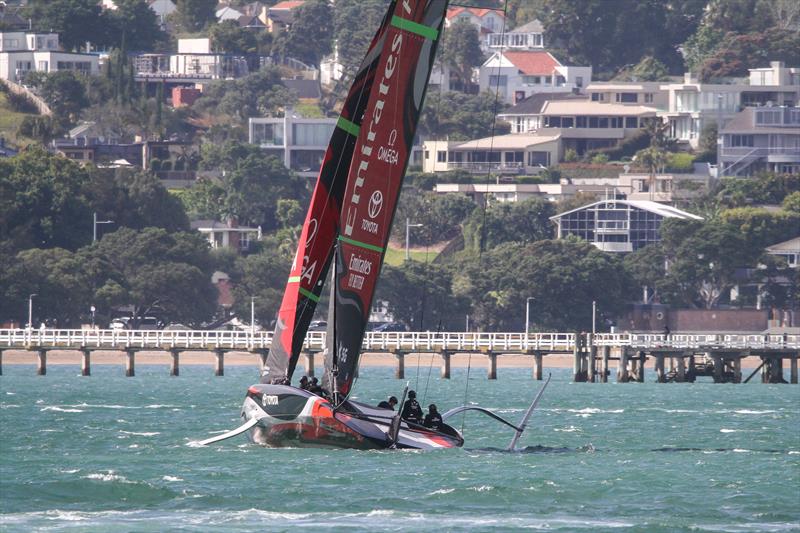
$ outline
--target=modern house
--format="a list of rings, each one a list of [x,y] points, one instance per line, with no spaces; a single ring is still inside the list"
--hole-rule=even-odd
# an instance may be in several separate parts
[[[40,72],[51,73],[65,70],[69,70],[88,75],[96,75],[99,71],[98,55],[91,54],[64,52],[60,50],[58,34],[15,31],[0,31],[0,78],[17,83],[23,83],[25,76],[28,72]]]
[[[582,102],[586,101],[586,96],[569,92],[570,93],[548,93],[534,94],[520,101],[505,111],[498,114],[498,118],[511,124],[511,133],[533,133],[544,127],[544,119],[542,113],[543,108],[548,101],[565,100],[577,100]]]
[[[550,136],[543,134],[510,134],[468,141],[424,141],[423,146],[423,172],[443,172],[453,170],[464,170],[475,173],[515,174],[534,174],[557,162],[561,156],[560,138],[558,134]]]
[[[172,85],[183,85],[208,82],[212,80],[245,77],[250,71],[246,58],[242,56],[212,52],[210,38],[196,38],[194,39],[178,39],[178,50],[176,54],[168,54],[150,53],[137,55],[132,58],[132,62],[135,68],[135,81],[154,82],[162,82]]]
[[[286,167],[293,170],[301,176],[314,177],[318,174],[327,146],[336,123],[336,119],[321,118],[299,118],[289,111],[283,118],[249,118],[249,142],[259,146],[269,155],[273,155],[280,158]]]
[[[235,219],[231,219],[224,223],[218,221],[207,219],[191,221],[190,226],[191,228],[200,232],[207,238],[209,243],[212,248],[228,248],[236,250],[240,252],[246,252],[250,250],[252,241],[261,240],[262,231],[260,226],[255,228],[244,226],[239,226]]]
[[[789,267],[797,269],[800,265],[800,236],[788,240],[771,246],[766,248],[766,253],[772,255],[783,258]]]
[[[614,199],[595,202],[551,217],[557,229],[557,238],[561,239],[569,235],[574,235],[591,243],[601,250],[611,252],[632,252],[652,243],[660,242],[660,225],[665,218],[675,218],[687,220],[702,220],[702,217],[657,202],[642,200],[618,200]]]
[[[642,105],[660,110],[666,111],[670,105],[667,91],[662,90],[662,82],[590,82],[586,88],[586,92],[590,97],[591,101],[602,103],[612,103],[626,105]]]
[[[549,184],[501,183],[442,183],[436,184],[434,191],[439,194],[459,194],[467,196],[479,205],[484,205],[487,201],[503,203],[520,202],[532,198],[539,198],[553,202],[574,196],[579,193],[588,193],[601,194],[605,191],[605,187],[593,185],[585,186],[566,183]]]
[[[719,148],[720,176],[749,176],[764,170],[780,173],[800,174],[800,108],[796,107],[747,107],[730,120],[720,132],[721,144]]]
[[[580,92],[591,79],[592,73],[591,67],[564,66],[549,52],[541,50],[527,50],[525,51],[496,51],[479,68],[479,86],[481,91],[496,91],[505,102],[514,104],[534,94],[545,93],[561,93]]]
[[[535,19],[509,32],[495,32],[487,35],[487,45],[490,50],[508,50],[513,51],[542,49],[545,47],[544,34],[544,28],[539,20]]]

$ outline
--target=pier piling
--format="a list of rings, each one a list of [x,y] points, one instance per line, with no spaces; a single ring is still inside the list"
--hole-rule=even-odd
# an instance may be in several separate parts
[[[444,351],[440,354],[442,359],[441,368],[441,379],[450,379],[451,375],[451,352]]]
[[[3,350],[0,350],[0,376],[2,376],[3,358]]]
[[[214,376],[224,376],[224,350],[219,349],[215,351],[215,371]]]
[[[792,357],[790,357],[790,384],[798,384],[798,364],[797,353]],[[0,368],[1,366],[1,355],[0,353]],[[1,375],[1,369],[0,372]]]
[[[91,376],[91,350],[85,348],[81,350],[82,354],[81,363],[81,376]]]
[[[610,352],[611,346],[602,346],[602,352],[601,375],[600,380],[603,384],[608,382]]]
[[[42,375],[40,376],[46,375],[47,358],[47,354],[46,350],[41,349],[37,351],[38,357],[37,371],[37,375]]]
[[[305,366],[306,370],[306,375],[309,377],[314,377],[315,368],[314,370],[315,362],[315,354],[309,351],[304,353],[306,362]]]
[[[126,356],[125,377],[135,377],[135,355],[136,351],[132,349],[126,351]]]
[[[636,377],[637,382],[644,383],[645,379],[645,364],[647,357],[645,351],[639,351],[638,356],[638,363]]]
[[[487,377],[489,380],[493,380],[497,379],[497,354],[493,352],[487,352]]]
[[[404,352],[398,351],[393,353],[397,360],[397,365],[395,373],[395,379],[404,379],[404,359],[405,355]]]
[[[619,350],[619,354],[617,374],[617,383],[624,383],[628,381],[628,349],[625,347],[621,347]]]
[[[595,340],[593,335],[589,333],[589,340],[588,344],[589,348],[587,377],[589,382],[593,383],[597,381],[596,365],[597,355],[597,348],[595,345]]]
[[[542,381],[543,368],[543,355],[541,351],[535,351],[534,354],[533,371],[533,375],[534,379],[538,381]]]
[[[170,371],[170,376],[179,376],[179,349],[170,349],[171,358]]]
[[[733,382],[736,383],[741,383],[742,379],[741,362],[741,356],[736,356],[733,360],[733,371],[734,375]]]
[[[658,353],[655,355],[656,361],[655,365],[656,377],[656,381],[659,383],[666,383],[665,366],[665,357],[663,353]]]

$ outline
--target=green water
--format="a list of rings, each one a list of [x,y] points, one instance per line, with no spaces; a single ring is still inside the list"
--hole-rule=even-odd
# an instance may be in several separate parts
[[[510,442],[511,430],[479,414],[468,414],[464,423],[465,449],[432,452],[271,449],[250,445],[243,436],[206,448],[190,446],[190,442],[239,425],[238,412],[246,388],[256,376],[253,368],[228,368],[226,377],[213,377],[210,367],[183,367],[179,378],[169,378],[165,366],[139,366],[136,378],[124,378],[121,366],[95,366],[91,377],[80,377],[75,366],[50,366],[47,377],[36,377],[32,366],[6,366],[0,382],[0,531],[62,530],[83,531],[287,531],[305,527],[318,531],[731,531],[800,531],[800,386],[785,385],[654,384],[572,384],[569,370],[557,370],[517,454],[499,451]],[[483,369],[473,369],[469,382],[469,399],[516,421],[540,385],[530,379],[530,369],[500,369],[497,381],[487,381]],[[414,367],[407,372],[425,405],[435,401],[442,411],[463,403],[467,371],[458,368],[450,381],[433,376],[425,395],[427,368],[416,383]],[[363,368],[356,390],[360,400],[374,402],[402,391],[403,382],[393,379],[393,368]]]

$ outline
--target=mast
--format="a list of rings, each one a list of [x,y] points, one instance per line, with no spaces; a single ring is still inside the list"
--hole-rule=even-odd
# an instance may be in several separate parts
[[[331,368],[335,360],[338,376],[326,371],[323,386],[330,391],[336,390],[345,397],[349,394],[358,364],[363,336],[367,324],[378,276],[380,272],[399,195],[445,16],[448,0],[401,0],[393,8],[385,45],[379,61],[374,88],[370,96],[350,167],[339,220],[340,235],[336,253],[337,269],[335,284],[335,346],[327,351],[326,369]]]
[[[331,262],[338,231],[339,212],[346,184],[346,180],[363,114],[373,87],[379,61],[383,50],[390,19],[387,13],[371,43],[344,102],[342,111],[327,148],[304,223],[277,318],[271,346],[261,378],[261,383],[288,382],[293,373]],[[396,0],[392,0],[389,8],[394,8]]]

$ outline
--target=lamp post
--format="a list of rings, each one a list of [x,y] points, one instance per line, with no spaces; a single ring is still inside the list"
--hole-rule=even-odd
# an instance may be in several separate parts
[[[93,330],[95,327],[95,318],[96,308],[93,304],[90,308],[91,316],[91,326]]]
[[[592,302],[592,331],[593,339],[596,334],[596,302],[594,299]]]
[[[253,334],[255,333],[255,317],[254,304],[254,300],[257,298],[251,296],[250,301],[251,299],[251,320],[250,325],[251,323],[250,329]]]
[[[33,298],[38,295],[34,293],[35,294],[30,294],[28,300],[28,323],[27,325],[30,330],[33,326],[32,321],[32,311],[33,305],[32,307]]]
[[[526,300],[526,310],[525,327],[525,331],[526,337],[528,336],[529,332],[530,310],[530,302],[535,299],[533,298],[535,297],[528,297]]]
[[[410,233],[410,228],[415,227],[422,227],[424,224],[410,224],[410,220],[408,217],[406,220],[406,228],[405,251],[405,259],[406,261],[410,259],[409,249]]]
[[[97,213],[93,211],[93,239],[92,243],[97,241],[97,225],[100,224],[110,224],[115,222],[113,220],[109,220],[101,221],[97,220]]]

